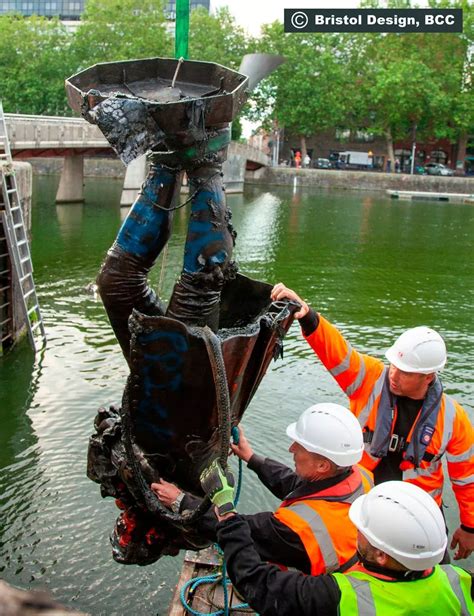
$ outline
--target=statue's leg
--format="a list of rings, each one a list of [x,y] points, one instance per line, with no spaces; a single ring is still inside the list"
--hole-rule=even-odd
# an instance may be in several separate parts
[[[130,333],[128,329],[128,318],[134,308],[145,314],[152,315],[163,315],[163,310],[160,300],[148,285],[147,274],[166,243],[171,232],[172,213],[170,209],[177,200],[181,183],[181,172],[176,169],[167,168],[160,165],[152,165],[146,180],[101,268],[97,281],[99,291],[115,334],[128,362],[129,356]]]
[[[222,166],[220,161],[206,164],[187,171],[192,199],[192,204],[185,247],[183,270],[179,280],[176,284],[167,311],[167,316],[178,319],[189,325],[208,326],[214,331],[218,329],[220,293],[226,277],[234,274],[234,267],[231,260],[235,234],[230,223],[231,213],[227,206],[222,181]]]

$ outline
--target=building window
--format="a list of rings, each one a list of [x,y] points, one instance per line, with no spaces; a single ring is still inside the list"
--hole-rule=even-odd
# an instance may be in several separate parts
[[[372,142],[374,141],[374,137],[373,133],[371,133],[363,129],[359,129],[355,131],[354,130],[352,137],[355,142],[360,142],[365,143]]]
[[[435,150],[431,152],[430,157],[430,161],[433,162],[439,163],[446,164],[448,158],[448,154],[445,152],[441,150]]]
[[[339,141],[347,141],[350,139],[351,133],[350,129],[336,128],[336,139]]]
[[[353,130],[346,128],[337,128],[335,136],[336,136],[336,140],[346,142],[351,142],[368,143],[373,142],[375,138],[373,133],[371,133],[364,129],[359,129]]]

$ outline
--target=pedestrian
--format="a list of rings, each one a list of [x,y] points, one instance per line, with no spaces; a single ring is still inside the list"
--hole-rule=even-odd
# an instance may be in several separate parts
[[[300,168],[301,166],[302,156],[301,158],[301,153],[298,149],[295,154],[295,162],[296,168]]]
[[[400,161],[397,157],[395,160],[395,172],[398,173],[400,172]]]
[[[368,491],[372,486],[371,474],[357,466],[363,451],[362,433],[359,424],[349,410],[337,404],[324,403],[314,405],[302,413],[297,422],[290,424],[286,431],[292,442],[289,450],[294,456],[295,472],[283,464],[256,454],[241,429],[238,444],[231,445],[233,452],[248,465],[249,469],[256,473],[263,484],[282,502],[275,512],[263,512],[244,516],[257,550],[263,559],[313,575],[334,571],[344,571],[356,562],[356,530],[348,518],[349,507],[358,495]],[[196,498],[182,492],[174,485],[161,481],[151,487],[163,503],[177,512],[197,507]],[[215,541],[217,520],[210,510],[198,523],[198,530],[209,540]]]
[[[403,333],[386,352],[390,367],[373,357],[359,353],[346,341],[340,332],[321,315],[312,310],[295,292],[279,282],[272,291],[272,301],[288,298],[301,303],[301,309],[295,315],[300,322],[302,333],[319,358],[349,398],[351,410],[358,419],[364,435],[365,451],[361,463],[373,472],[376,485],[384,481],[401,479],[414,483],[430,494],[441,508],[444,479],[442,463],[444,457],[460,514],[460,525],[453,534],[450,548],[457,548],[455,559],[467,558],[474,549],[474,430],[466,412],[459,403],[443,392],[443,387],[437,373],[443,369],[447,358],[445,343],[438,333],[426,326],[412,328]]]
[[[305,168],[309,168],[310,167],[311,159],[309,155],[307,153],[304,158],[304,166]]]
[[[234,586],[256,612],[262,616],[366,616],[372,615],[425,616],[469,616],[474,614],[472,574],[461,568],[450,565],[439,565],[446,547],[447,541],[443,517],[434,500],[419,487],[401,481],[390,481],[375,487],[368,494],[360,496],[350,507],[349,517],[358,530],[358,547],[359,563],[347,572],[316,576],[304,576],[297,572],[281,571],[276,566],[262,562],[254,546],[245,517],[237,514],[231,501],[228,513],[215,512],[220,522],[217,528],[218,542],[224,552],[228,574]],[[229,497],[219,490],[219,479],[211,483],[205,472],[202,484],[206,490],[210,484],[215,486],[208,492],[214,502],[221,504]]]

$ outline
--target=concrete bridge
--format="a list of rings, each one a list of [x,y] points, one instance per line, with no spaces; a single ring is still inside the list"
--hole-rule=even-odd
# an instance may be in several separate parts
[[[118,158],[98,128],[81,118],[5,114],[13,158],[18,159],[29,159],[39,157],[64,157],[64,163],[56,198],[57,202],[66,202],[83,201],[84,168],[83,163],[85,157],[103,157]],[[260,150],[244,144],[232,143],[229,148],[228,159],[224,165],[224,181],[228,192],[241,192],[243,188],[245,169],[253,170],[270,165],[270,158]],[[125,176],[121,205],[128,205],[132,203],[144,179],[146,171],[145,156],[128,166]]]

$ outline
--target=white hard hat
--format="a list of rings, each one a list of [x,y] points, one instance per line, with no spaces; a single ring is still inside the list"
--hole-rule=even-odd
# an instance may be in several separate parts
[[[445,365],[447,356],[445,343],[440,335],[432,329],[426,326],[420,326],[405,331],[386,352],[386,357],[394,366],[403,371],[416,373],[429,374],[441,370]]]
[[[376,486],[367,494],[360,496],[351,506],[349,512],[350,519],[371,545],[383,551],[410,570],[424,570],[432,567],[442,560],[447,544],[447,537],[444,519],[438,506],[432,497],[418,486],[402,481],[388,481]]]
[[[360,461],[363,451],[363,438],[361,428],[355,416],[347,409],[341,405],[330,403],[320,403],[310,407],[300,415],[298,421],[289,425],[286,432],[291,439],[304,447],[307,451],[319,454],[327,458],[339,466],[351,466]]]

